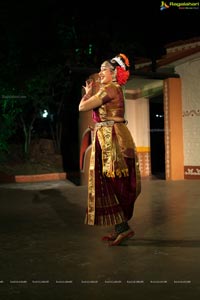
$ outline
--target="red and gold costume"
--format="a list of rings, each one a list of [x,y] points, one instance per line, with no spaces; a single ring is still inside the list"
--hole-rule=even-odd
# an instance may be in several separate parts
[[[133,139],[124,119],[125,110],[124,97],[122,88],[118,83],[113,82],[100,88],[95,97],[100,97],[102,105],[93,110],[93,119],[95,123],[89,171],[88,196],[88,205],[86,214],[85,223],[91,225],[114,225],[129,221],[133,215],[134,204],[141,190],[141,185],[139,167],[135,145]]]

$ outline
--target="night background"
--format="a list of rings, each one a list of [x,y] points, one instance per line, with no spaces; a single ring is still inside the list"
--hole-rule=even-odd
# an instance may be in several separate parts
[[[44,138],[53,139],[56,151],[62,154],[64,171],[73,171],[79,169],[78,105],[81,95],[81,87],[89,75],[99,70],[99,66],[104,59],[111,58],[121,52],[128,56],[131,64],[131,73],[134,77],[134,64],[138,57],[148,58],[152,60],[152,66],[155,61],[165,54],[165,45],[174,41],[187,39],[199,36],[199,10],[187,10],[181,11],[176,8],[172,8],[160,11],[161,1],[152,3],[136,2],[131,5],[124,3],[93,2],[84,4],[72,3],[65,1],[44,0],[16,1],[7,0],[0,3],[0,37],[1,41],[0,54],[0,123],[0,161],[4,162],[8,159],[10,151],[10,144],[23,144],[24,157],[28,158],[31,141],[37,138]],[[48,113],[44,118],[44,111]]]

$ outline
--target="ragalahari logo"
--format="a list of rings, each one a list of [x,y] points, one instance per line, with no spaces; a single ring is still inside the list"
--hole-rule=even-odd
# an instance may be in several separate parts
[[[180,10],[190,9],[191,11],[191,9],[195,10],[199,10],[200,6],[199,2],[180,2],[172,1],[168,1],[168,3],[164,2],[166,1],[161,1],[160,9],[161,11],[165,10],[169,8],[178,8]]]
[[[160,9],[161,11],[169,8],[170,7],[166,2],[162,1],[161,0],[161,4]]]

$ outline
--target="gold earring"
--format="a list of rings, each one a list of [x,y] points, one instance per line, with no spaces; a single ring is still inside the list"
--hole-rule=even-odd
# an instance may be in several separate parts
[[[112,81],[116,81],[116,71],[115,69],[112,75]]]

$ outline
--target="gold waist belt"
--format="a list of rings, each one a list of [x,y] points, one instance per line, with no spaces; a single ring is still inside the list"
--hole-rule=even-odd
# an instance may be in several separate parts
[[[127,124],[128,123],[127,120],[122,121],[118,121],[108,120],[110,121],[97,122],[95,125],[95,127],[110,126],[114,125],[116,123],[122,123]]]

